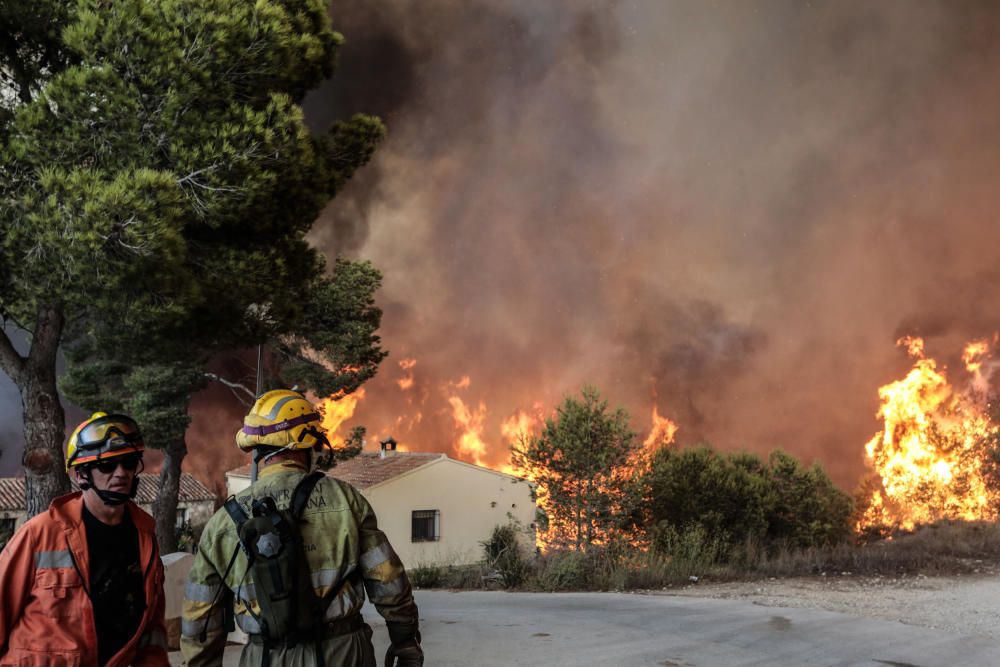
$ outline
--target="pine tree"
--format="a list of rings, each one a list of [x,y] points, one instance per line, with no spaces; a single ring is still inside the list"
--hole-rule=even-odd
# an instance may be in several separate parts
[[[615,485],[616,476],[627,463],[635,447],[635,433],[629,428],[627,412],[620,408],[611,413],[607,402],[594,387],[584,387],[580,399],[568,396],[557,409],[555,417],[547,419],[540,435],[527,438],[511,450],[514,464],[531,471],[533,479],[547,495],[549,528],[559,538],[571,540],[577,550],[589,549],[596,541],[607,537],[607,532],[616,522],[613,512],[624,490]]]
[[[17,384],[23,401],[28,512],[35,515],[69,485],[61,463],[65,425],[56,385],[56,357],[61,343],[88,341],[129,355],[136,350],[174,351],[190,343],[202,349],[226,349],[269,340],[303,313],[304,301],[291,295],[304,293],[324,273],[322,257],[303,238],[323,205],[372,153],[384,130],[378,119],[358,115],[315,137],[305,127],[300,103],[306,93],[331,74],[340,37],[330,27],[323,3],[315,0],[191,0],[39,1],[11,0],[0,9],[0,197],[0,368]],[[8,335],[8,323],[28,332],[31,347],[25,356],[16,351]],[[128,364],[147,362],[140,355]]]

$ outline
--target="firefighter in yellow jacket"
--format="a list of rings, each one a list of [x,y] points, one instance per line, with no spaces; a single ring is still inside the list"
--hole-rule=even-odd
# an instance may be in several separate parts
[[[234,611],[236,624],[251,637],[240,659],[241,667],[262,665],[307,667],[376,666],[371,630],[360,614],[366,595],[385,619],[391,642],[385,663],[402,667],[420,667],[423,663],[416,605],[404,567],[378,525],[371,506],[353,486],[325,475],[309,472],[313,457],[328,443],[313,405],[300,394],[287,389],[265,392],[253,406],[236,438],[240,449],[251,452],[260,466],[259,480],[218,511],[206,525],[184,594],[181,646],[186,666],[221,665],[226,636],[226,604]],[[297,577],[296,559],[307,572]],[[294,590],[297,580],[306,592]]]

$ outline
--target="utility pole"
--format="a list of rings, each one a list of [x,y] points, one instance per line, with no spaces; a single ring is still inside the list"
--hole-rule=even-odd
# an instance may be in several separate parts
[[[263,387],[262,366],[262,345],[258,345],[257,356],[257,364],[256,385],[255,400],[261,396]],[[258,476],[258,465],[257,448],[253,448],[251,455],[251,484],[256,483]]]

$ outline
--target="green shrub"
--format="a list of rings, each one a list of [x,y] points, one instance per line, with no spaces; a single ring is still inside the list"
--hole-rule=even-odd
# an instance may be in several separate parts
[[[674,569],[689,571],[704,570],[725,558],[728,553],[729,538],[725,532],[710,534],[706,528],[700,524],[692,524],[679,530],[664,522],[657,526],[653,536],[654,553],[664,556],[668,556]]]
[[[731,457],[721,455],[706,447],[684,450],[662,449],[657,452],[645,477],[652,525],[659,527],[669,525],[676,531],[684,531],[690,526],[700,526],[706,535],[719,536],[725,535],[733,543],[742,542],[747,536],[766,533],[768,510],[773,503],[762,464],[754,457],[746,455]]]
[[[445,577],[445,567],[431,564],[432,565],[419,565],[407,571],[411,583],[414,587],[421,588],[433,588],[442,585]]]
[[[819,547],[840,543],[851,535],[852,498],[835,487],[818,464],[806,469],[796,459],[780,451],[773,452],[766,463],[756,456],[746,453],[723,455],[705,447],[685,450],[660,449],[642,480],[647,502],[647,517],[652,546],[661,553],[673,553],[680,549],[701,551],[720,548],[722,542],[728,543],[722,551],[741,557],[746,556],[745,545],[751,544],[768,549]],[[680,559],[692,559],[693,553],[680,554]],[[693,559],[697,562],[704,559],[703,554]],[[696,525],[701,532],[691,532]],[[725,554],[715,553],[716,560]]]
[[[515,527],[511,525],[495,526],[489,539],[481,543],[484,550],[484,565],[488,571],[488,576],[492,575],[498,578],[503,587],[508,589],[517,587],[523,584],[529,573],[529,566],[521,550]]]
[[[480,589],[484,587],[484,578],[487,573],[482,564],[473,564],[471,565],[449,565],[445,569],[441,586],[447,588],[470,590]]]
[[[600,588],[599,584],[601,578],[598,574],[596,566],[596,558],[591,554],[580,551],[565,550],[553,552],[541,558],[534,582],[536,587],[545,591],[559,591],[592,590],[596,587]]]
[[[831,545],[848,539],[851,533],[852,498],[835,487],[818,463],[806,469],[796,459],[780,450],[775,450],[768,459],[767,477],[773,499],[768,515],[767,539],[771,542],[780,542],[801,548]]]
[[[198,541],[195,536],[195,532],[190,521],[186,519],[177,529],[176,535],[178,551],[193,553]]]

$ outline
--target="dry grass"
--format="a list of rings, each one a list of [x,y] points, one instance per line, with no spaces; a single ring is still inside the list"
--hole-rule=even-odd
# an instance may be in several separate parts
[[[958,574],[990,569],[1000,563],[1000,524],[984,522],[943,521],[917,529],[914,533],[898,534],[891,539],[867,544],[844,544],[823,549],[790,550],[778,549],[770,554],[762,553],[750,561],[747,574],[782,577],[818,574],[825,572],[847,572],[862,575],[939,574]]]
[[[555,591],[660,589],[689,583],[692,577],[713,581],[733,581],[848,573],[859,576],[944,575],[1000,571],[1000,524],[984,522],[949,522],[943,521],[891,539],[865,544],[846,543],[825,548],[793,549],[772,546],[767,548],[751,541],[723,555],[717,542],[700,535],[681,536],[672,554],[661,554],[647,550],[620,550],[614,555],[605,550],[595,549],[588,553],[572,551],[554,551],[534,557],[520,590]],[[499,587],[486,566],[445,566],[415,568],[411,575],[415,585],[426,588],[477,589]]]

